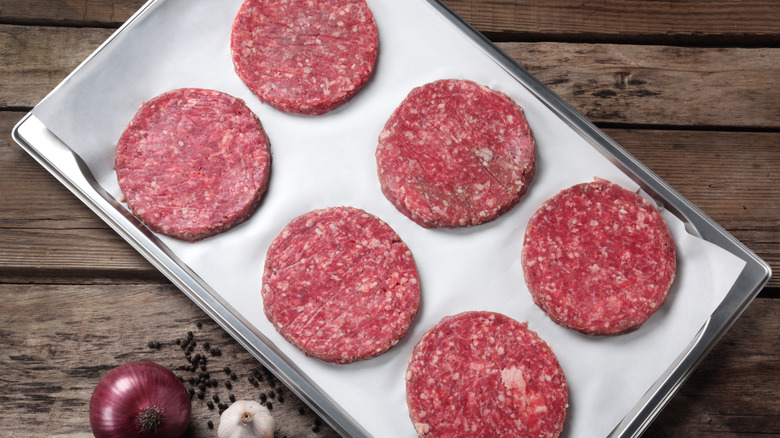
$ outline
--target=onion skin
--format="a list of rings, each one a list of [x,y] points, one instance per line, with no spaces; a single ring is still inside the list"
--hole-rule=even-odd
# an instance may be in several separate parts
[[[191,413],[191,402],[188,392],[180,380],[168,369],[155,363],[139,361],[127,363],[111,370],[97,384],[90,401],[90,424],[95,438],[159,438],[166,437],[177,438],[184,434],[189,424]],[[160,420],[155,430],[144,430],[139,419],[146,408],[153,408],[146,413],[157,411],[161,413]]]

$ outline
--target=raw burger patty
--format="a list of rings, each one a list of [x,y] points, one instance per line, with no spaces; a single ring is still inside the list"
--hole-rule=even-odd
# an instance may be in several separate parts
[[[221,92],[201,89],[176,89],[160,95],[142,105],[119,139],[115,161],[119,185],[133,214],[153,231],[180,239],[194,242],[225,231],[247,219],[256,209],[269,181],[271,157],[269,150],[269,141],[259,121],[243,101]]]
[[[542,205],[530,220],[525,234],[522,259],[526,282],[535,302],[552,319],[560,325],[588,334],[596,335],[619,334],[635,330],[651,316],[664,302],[675,277],[676,260],[674,243],[665,222],[656,209],[646,200],[637,194],[602,179],[594,182],[579,184],[562,191]]]
[[[386,351],[405,335],[418,309],[420,293],[417,269],[411,253],[401,239],[386,223],[362,210],[348,207],[338,207],[312,211],[293,220],[274,241],[268,250],[263,278],[262,293],[265,314],[282,336],[306,354],[328,362],[347,363],[376,356]]]
[[[285,112],[312,115],[321,115],[346,102],[361,89],[372,74],[378,51],[378,33],[372,13],[364,0],[291,0],[287,1],[245,0],[233,23],[231,42],[232,56],[236,73],[261,100]]]
[[[471,81],[461,80],[441,80],[413,89],[391,116],[380,135],[376,156],[382,191],[398,210],[420,225],[427,228],[449,228],[477,225],[494,219],[517,203],[525,192],[535,173],[535,149],[533,136],[521,108],[507,96]]]
[[[445,318],[424,335],[413,351],[406,374],[407,402],[414,427],[420,437],[440,438],[451,437],[504,437],[523,438],[556,437],[561,433],[566,413],[568,393],[564,374],[551,348],[524,324],[498,313],[472,311]]]

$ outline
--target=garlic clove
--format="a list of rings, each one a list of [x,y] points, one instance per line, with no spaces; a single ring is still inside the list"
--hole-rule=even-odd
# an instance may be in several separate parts
[[[269,410],[258,402],[250,400],[239,400],[234,403],[221,414],[217,434],[218,438],[273,438],[275,427],[274,419]]]

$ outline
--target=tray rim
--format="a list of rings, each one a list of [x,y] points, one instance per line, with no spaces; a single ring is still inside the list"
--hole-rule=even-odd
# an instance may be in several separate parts
[[[771,267],[748,248],[548,88],[440,0],[424,0],[468,36],[499,65],[635,182],[657,202],[684,222],[688,232],[720,247],[747,263],[726,296],[687,346],[608,436],[614,438],[639,437],[663,409],[696,368],[755,298],[771,277]],[[281,380],[300,398],[341,435],[347,437],[371,436],[354,419],[331,399],[261,333],[246,321],[209,286],[169,251],[136,219],[123,211],[116,200],[99,186],[80,157],[54,135],[30,111],[13,128],[11,138],[163,274],[242,346]],[[160,0],[149,0],[46,96],[54,93],[129,25]]]

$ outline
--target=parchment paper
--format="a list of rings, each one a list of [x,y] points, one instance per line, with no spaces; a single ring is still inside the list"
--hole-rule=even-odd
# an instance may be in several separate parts
[[[745,263],[724,250],[686,233],[683,222],[664,211],[678,250],[678,276],[665,304],[638,332],[616,337],[588,337],[555,325],[532,302],[523,278],[520,257],[522,238],[528,220],[541,203],[562,189],[598,176],[638,191],[638,186],[592,147],[424,0],[368,1],[377,21],[380,37],[380,54],[374,77],[354,99],[332,113],[317,117],[287,115],[259,102],[234,73],[229,48],[230,28],[242,0],[161,0],[35,108],[33,112],[86,162],[101,186],[117,199],[121,198],[113,168],[115,144],[126,124],[144,101],[172,88],[197,87],[216,89],[244,99],[261,120],[271,140],[273,160],[270,188],[259,210],[250,220],[222,235],[192,245],[161,236],[161,241],[297,364],[317,384],[368,431],[376,437],[411,437],[415,435],[406,407],[404,371],[413,346],[441,317],[469,310],[495,310],[527,323],[555,350],[569,383],[570,401],[563,437],[605,437],[685,348],[734,283]],[[291,219],[312,209],[342,205],[359,207],[387,221],[410,247],[420,271],[422,290],[421,309],[408,335],[388,353],[368,361],[338,366],[304,356],[278,335],[263,315],[260,291],[263,262],[268,245]],[[374,156],[378,135],[388,116],[413,87],[442,78],[470,79],[506,93],[523,106],[537,141],[537,175],[521,203],[494,222],[465,230],[428,230],[417,226],[397,211],[381,194]]]

